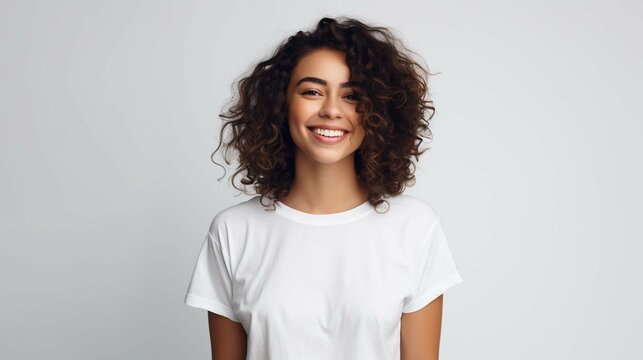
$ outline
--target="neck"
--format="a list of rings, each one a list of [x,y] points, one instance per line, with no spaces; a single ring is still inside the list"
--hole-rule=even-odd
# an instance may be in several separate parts
[[[328,164],[316,162],[300,156],[295,157],[295,177],[289,194],[279,200],[288,206],[304,212],[315,214],[329,214],[349,210],[367,201],[368,191],[358,179],[354,164],[354,153],[340,161]]]

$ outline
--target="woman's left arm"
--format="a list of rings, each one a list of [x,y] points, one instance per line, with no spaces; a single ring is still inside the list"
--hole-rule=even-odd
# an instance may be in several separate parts
[[[400,344],[401,360],[439,360],[439,351],[442,317],[443,299],[443,295],[441,295],[423,308],[417,311],[410,313],[403,313],[401,319],[401,340]]]

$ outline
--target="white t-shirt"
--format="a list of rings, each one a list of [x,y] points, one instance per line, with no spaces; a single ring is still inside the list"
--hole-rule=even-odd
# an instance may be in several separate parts
[[[423,200],[402,194],[385,198],[391,205],[386,213],[386,203],[376,209],[367,202],[347,211],[330,214],[310,214],[291,208],[280,202],[275,202],[275,209],[260,204],[259,195],[223,210],[214,217],[199,254],[184,301],[187,305],[219,314],[242,324],[247,334],[247,360],[341,360],[346,359],[391,360],[400,358],[400,323],[402,314],[419,310],[450,288],[463,281],[456,267],[439,218],[431,206]]]

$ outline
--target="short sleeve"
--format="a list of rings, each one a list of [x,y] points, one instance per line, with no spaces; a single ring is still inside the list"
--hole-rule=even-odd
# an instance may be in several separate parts
[[[197,259],[184,301],[186,305],[197,308],[203,309],[226,317],[234,321],[240,322],[234,311],[232,305],[232,278],[224,257],[219,240],[217,236],[208,231]]]
[[[413,312],[421,309],[430,303],[453,286],[463,282],[462,278],[458,271],[448,243],[439,217],[437,217],[421,245],[417,256],[411,281],[412,293],[411,297],[406,298],[404,304],[403,313]]]

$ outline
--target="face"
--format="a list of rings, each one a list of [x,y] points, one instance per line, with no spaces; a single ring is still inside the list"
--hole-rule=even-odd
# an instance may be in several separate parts
[[[287,92],[287,103],[289,114],[289,129],[293,140],[297,148],[298,156],[303,155],[313,161],[328,164],[346,160],[353,161],[354,152],[358,149],[364,138],[364,130],[360,122],[359,114],[355,111],[359,101],[349,83],[350,70],[345,61],[345,57],[342,51],[327,49],[317,49],[303,56],[293,70]],[[340,129],[345,131],[332,130],[330,129]]]

